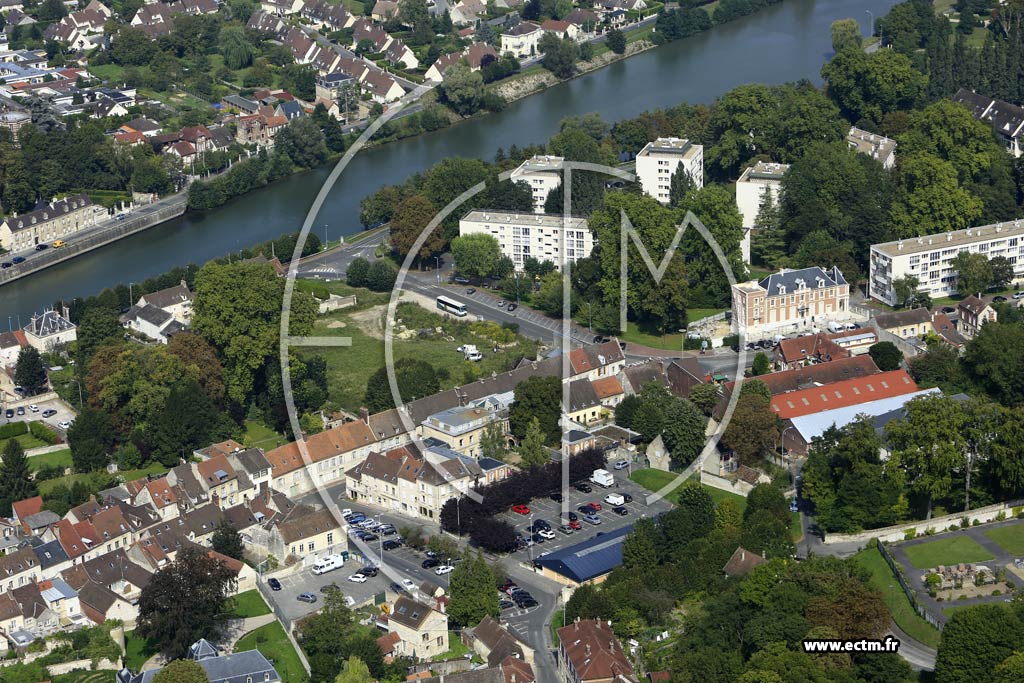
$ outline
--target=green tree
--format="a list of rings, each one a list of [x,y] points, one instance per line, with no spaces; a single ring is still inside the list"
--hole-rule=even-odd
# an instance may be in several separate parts
[[[699,409],[690,401],[672,396],[664,406],[665,425],[662,431],[664,442],[670,453],[673,460],[679,464],[688,464],[694,461],[700,453],[705,443],[704,435],[706,419]]]
[[[499,613],[499,603],[494,572],[480,551],[475,554],[471,553],[451,572],[449,589],[450,599],[447,611],[449,617],[459,624],[465,626],[478,624],[485,616],[497,617]]]
[[[625,53],[627,42],[625,34],[619,29],[613,28],[606,33],[606,44],[613,53],[621,55]]]
[[[744,511],[744,524],[759,511],[764,511],[788,528],[791,521],[788,505],[781,491],[770,484],[759,484],[750,491],[747,497],[747,505]]]
[[[915,68],[910,58],[894,50],[879,50],[869,55],[857,50],[844,50],[822,67],[822,76],[827,82],[827,93],[838,105],[848,120],[857,121],[864,119],[878,123],[887,112],[911,109],[921,101],[926,91],[927,77]]]
[[[446,70],[443,84],[440,87],[443,99],[455,112],[463,116],[468,116],[478,111],[483,105],[485,92],[483,78],[479,71],[471,71],[468,65],[459,62]]]
[[[648,518],[642,518],[636,522],[633,529],[623,542],[622,550],[623,566],[626,570],[640,572],[647,572],[658,565],[658,555],[659,535],[654,521]]]
[[[993,683],[1015,683],[1024,679],[1024,652],[1016,651],[1008,657],[996,667],[994,672],[997,676]]]
[[[0,464],[0,514],[6,517],[12,517],[12,504],[25,499],[33,497],[38,494],[35,482],[32,478],[27,459],[20,443],[15,439],[10,439],[4,444],[3,455],[3,460]]]
[[[402,259],[406,257],[436,213],[437,209],[427,198],[421,195],[414,195],[400,202],[391,220],[389,240],[392,247]],[[444,238],[439,226],[426,235],[425,240],[416,253],[416,258],[421,262],[442,251],[444,246]]]
[[[999,289],[1005,289],[1010,285],[1014,278],[1014,267],[1007,257],[1003,256],[995,256],[989,260],[990,269],[992,274],[990,286]]]
[[[280,321],[283,299],[284,283],[267,263],[243,262],[222,265],[212,261],[201,268],[195,278],[195,300],[192,325],[194,330],[220,351],[228,397],[244,405],[251,394],[258,374],[275,363],[279,353]],[[295,291],[291,301],[288,334],[300,336],[310,334],[318,309],[310,293]]]
[[[244,28],[240,26],[225,26],[220,31],[218,41],[220,50],[224,58],[224,62],[227,67],[234,70],[242,69],[250,65],[253,59],[253,51],[252,46],[246,36]]]
[[[205,670],[197,661],[190,659],[176,659],[163,666],[153,678],[154,683],[208,683],[209,679]]]
[[[349,265],[346,271],[346,283],[352,287],[366,287],[368,282],[367,278],[370,262],[362,257],[356,257]]]
[[[175,561],[156,572],[142,591],[138,604],[139,614],[136,633],[151,642],[166,658],[180,658],[186,656],[190,645],[201,638],[214,639],[219,635],[224,616],[227,598],[235,583],[234,573],[220,561],[209,556],[203,548],[197,546],[180,549]]]
[[[352,655],[343,664],[342,670],[334,680],[334,683],[374,683],[374,679],[370,672],[368,667],[358,656]]]
[[[950,267],[957,272],[957,291],[964,296],[983,293],[989,288],[993,280],[993,272],[992,267],[986,255],[981,253],[959,252],[950,263]]]
[[[898,187],[890,212],[891,229],[896,237],[907,238],[962,229],[971,226],[982,214],[983,206],[980,200],[959,185],[956,170],[951,163],[926,153],[904,157],[900,163],[898,175]]]
[[[831,37],[833,50],[837,53],[847,49],[851,49],[862,50],[862,38],[858,21],[852,18],[834,20],[831,25]]]
[[[771,411],[769,399],[755,393],[742,393],[737,400],[732,417],[721,439],[724,445],[733,450],[744,464],[755,465],[779,443],[780,433],[777,416]]]
[[[533,468],[544,465],[550,462],[550,457],[544,446],[544,434],[537,417],[533,417],[528,424],[519,449],[522,464],[526,467]]]
[[[534,376],[522,381],[515,387],[514,394],[515,401],[510,409],[509,424],[511,433],[521,439],[525,438],[528,427],[533,419],[537,419],[543,438],[543,443],[556,444],[561,441],[560,414],[562,386],[557,376]]]
[[[936,683],[970,683],[974,681],[993,680],[992,672],[1024,644],[1021,637],[1022,627],[1020,620],[1012,610],[1001,604],[991,604],[976,606],[955,612],[950,616],[942,633],[936,661]]]
[[[504,434],[500,424],[496,422],[487,425],[480,439],[481,455],[488,458],[504,461],[507,454],[507,448]]]
[[[701,410],[705,415],[710,416],[721,397],[718,385],[711,383],[703,383],[693,387],[690,393],[689,400]]]
[[[47,385],[47,375],[46,368],[38,351],[33,347],[26,347],[19,352],[14,377],[15,383],[25,389],[26,395],[32,396],[40,392]]]
[[[575,63],[579,56],[579,46],[574,40],[567,38],[561,38],[549,32],[544,34],[538,43],[538,49],[544,56],[542,62],[545,68],[552,72],[558,78],[563,79],[570,78],[575,72]]]
[[[115,437],[114,430],[109,417],[103,411],[86,407],[78,416],[67,431],[67,438],[71,452],[74,469],[79,472],[89,472],[101,469],[107,465]]]
[[[226,517],[218,523],[211,538],[211,547],[217,552],[237,560],[243,560],[245,549],[243,541],[238,531]]]
[[[1024,355],[1019,352],[1024,346],[1024,327],[1020,324],[1007,324],[989,322],[983,325],[978,333],[967,344],[962,362],[963,374],[970,384],[980,389],[993,399],[1006,406],[1018,406],[1024,403]]]
[[[762,352],[758,352],[755,356],[752,365],[752,375],[757,376],[768,374],[771,372],[771,366],[766,354]]]
[[[440,390],[440,378],[432,366],[422,359],[410,358],[401,358],[394,363],[394,372],[400,398],[404,403],[436,393]],[[395,407],[387,374],[387,368],[381,366],[368,379],[364,403],[371,413],[377,413]]]
[[[897,308],[907,306],[911,306],[910,302],[914,300],[918,293],[918,289],[920,285],[919,279],[915,276],[909,274],[893,279],[893,289],[895,296],[895,304]]]
[[[894,343],[886,341],[873,344],[869,349],[869,354],[880,370],[885,371],[897,370],[901,367],[903,359],[903,354]]]
[[[311,117],[301,116],[290,121],[286,127],[278,133],[275,139],[275,148],[285,153],[295,165],[301,168],[312,168],[320,165],[326,161],[329,154],[323,133],[318,125]]]
[[[496,238],[489,234],[478,233],[460,236],[452,240],[451,249],[456,265],[460,273],[468,277],[486,277],[492,274],[501,256],[500,246]]]
[[[680,164],[672,175],[670,180],[669,201],[670,206],[679,206],[694,186],[693,180],[684,165]]]
[[[154,456],[167,467],[176,465],[195,449],[209,442],[216,417],[216,410],[198,382],[190,377],[185,377],[172,386],[163,407],[156,416],[148,437]]]

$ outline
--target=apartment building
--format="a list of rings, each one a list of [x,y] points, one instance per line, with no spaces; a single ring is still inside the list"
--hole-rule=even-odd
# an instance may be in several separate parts
[[[757,227],[757,219],[762,209],[769,201],[777,206],[781,198],[782,181],[790,166],[785,164],[758,162],[743,171],[735,186],[737,207],[743,219],[744,236],[741,242],[741,251],[744,262],[750,264],[750,229]]]
[[[472,210],[460,220],[460,235],[477,234],[490,234],[498,240],[502,253],[511,258],[517,271],[521,271],[527,259],[531,256],[539,261],[552,261],[559,270],[563,262],[572,262],[590,255],[594,245],[593,236],[585,218],[535,214],[526,214]]]
[[[564,161],[564,157],[544,155],[535,155],[521,164],[511,174],[509,178],[513,183],[521,181],[530,185],[533,195],[534,211],[538,213],[544,213],[544,206],[548,195],[551,190],[560,186],[562,182],[562,166]]]
[[[508,432],[508,410],[514,401],[514,392],[510,391],[489,396],[466,405],[450,408],[431,415],[421,423],[419,430],[420,436],[427,438],[434,438],[444,442],[452,449],[464,455],[478,457],[482,456],[481,441],[485,431],[491,424],[498,424],[503,434]]]
[[[617,638],[612,631],[611,622],[604,622],[599,619],[582,620],[578,618],[572,623],[557,630],[558,641],[557,660],[560,677],[564,683],[609,683],[616,681],[624,683],[639,681],[630,662]]]
[[[98,215],[104,215],[105,211],[100,207],[95,206],[86,194],[80,194],[53,201],[44,208],[7,218],[0,224],[0,246],[9,251],[15,252],[33,248],[37,245],[69,237],[78,231],[95,225]]]
[[[759,281],[749,281],[732,286],[734,319],[745,328],[748,335],[816,325],[822,326],[829,320],[844,319],[849,316],[849,286],[840,270],[836,267],[827,270],[818,267],[795,270],[784,269]]]
[[[869,132],[852,126],[846,137],[849,148],[874,158],[881,163],[884,169],[890,170],[894,167],[896,158],[895,152],[897,145],[896,141],[881,135]]]
[[[703,187],[703,146],[684,139],[671,137],[658,139],[649,143],[636,155],[636,172],[644,192],[664,204],[668,204],[672,177],[680,167],[688,173],[694,186],[698,188]]]
[[[959,252],[981,253],[990,259],[997,256],[1006,257],[1014,268],[1014,284],[1024,281],[1024,240],[1024,223],[1018,219],[1011,222],[1000,223],[873,245],[870,249],[869,270],[869,296],[888,305],[896,305],[894,282],[908,276],[917,277],[919,284],[918,290],[929,294],[933,299],[952,295],[957,292],[957,273],[950,264]]]

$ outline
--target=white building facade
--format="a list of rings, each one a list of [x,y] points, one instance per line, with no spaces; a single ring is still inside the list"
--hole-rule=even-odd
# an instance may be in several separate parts
[[[951,266],[952,259],[960,252],[982,253],[989,259],[998,256],[1005,256],[1015,269],[1013,283],[1024,282],[1024,222],[1019,220],[873,245],[870,249],[869,280],[869,296],[888,305],[896,305],[895,281],[907,276],[915,276],[919,282],[918,291],[928,293],[933,299],[952,295],[957,292],[958,273]]]
[[[514,182],[522,181],[530,185],[533,196],[534,211],[538,213],[544,213],[544,206],[548,195],[551,190],[560,186],[562,182],[562,165],[564,161],[563,157],[543,155],[537,155],[525,161],[511,173],[509,179]]]
[[[740,245],[744,263],[750,264],[750,230],[757,226],[757,219],[762,208],[770,201],[773,205],[777,206],[781,197],[782,181],[790,165],[764,162],[758,162],[743,171],[736,183],[736,203],[743,220],[744,235]]]
[[[490,234],[498,240],[502,253],[511,258],[517,271],[521,271],[527,259],[531,256],[539,261],[552,261],[560,270],[562,262],[572,262],[590,255],[594,247],[593,237],[585,218],[554,216],[473,210],[460,220],[460,235],[477,234]]]
[[[670,137],[657,139],[647,144],[636,156],[636,172],[644,192],[664,204],[668,204],[670,196],[671,179],[681,165],[690,176],[694,187],[699,188],[703,187],[703,146],[684,139]]]

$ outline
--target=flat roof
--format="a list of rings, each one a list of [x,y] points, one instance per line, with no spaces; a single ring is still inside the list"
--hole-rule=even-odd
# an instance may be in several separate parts
[[[791,165],[760,161],[745,169],[737,182],[747,182],[751,179],[781,180],[789,170]]]
[[[899,240],[872,245],[871,250],[891,256],[928,252],[938,249],[955,248],[981,242],[986,242],[1004,237],[1018,237],[1024,234],[1024,223],[1020,218],[1013,221],[1002,222],[943,233],[939,233],[903,240]]]
[[[548,172],[561,170],[564,159],[563,157],[550,155],[535,155],[521,164],[516,170],[516,172]]]
[[[648,156],[652,154],[661,154],[680,155],[685,158],[689,158],[695,155],[699,146],[692,143],[687,139],[670,137],[666,138],[659,138],[647,144],[637,156]]]
[[[515,213],[472,209],[460,220],[464,221],[516,225],[527,227],[533,227],[564,228],[566,220],[563,216],[532,213]],[[571,229],[588,229],[587,218],[569,216],[567,226]]]
[[[847,135],[847,142],[854,149],[883,162],[892,154],[896,146],[896,141],[887,137],[854,127],[851,128]]]

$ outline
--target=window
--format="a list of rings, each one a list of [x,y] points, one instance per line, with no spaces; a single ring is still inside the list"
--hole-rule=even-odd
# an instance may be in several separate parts
[[[309,545],[309,551],[312,552],[313,552],[315,548],[315,544],[314,542],[310,542]]]
[[[328,532],[326,539],[328,545],[332,545],[333,543],[333,532]]]

